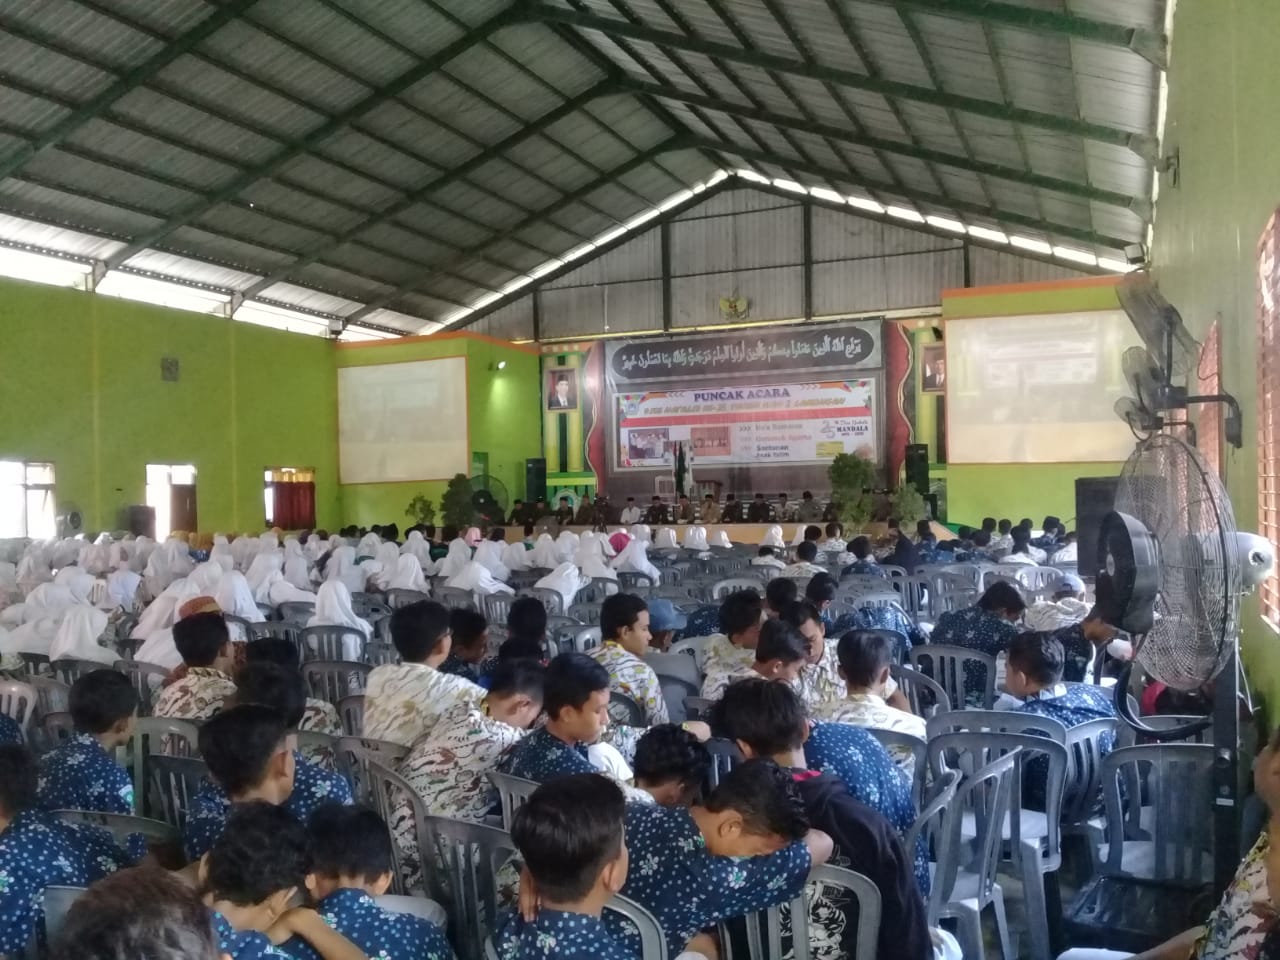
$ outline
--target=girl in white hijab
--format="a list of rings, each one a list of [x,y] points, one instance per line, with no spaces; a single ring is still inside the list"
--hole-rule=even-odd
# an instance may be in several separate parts
[[[8,643],[13,651],[47,655],[54,637],[65,615],[74,607],[85,604],[77,600],[68,586],[54,583],[44,583],[35,588],[21,607],[22,623],[11,632]]]
[[[312,533],[308,537],[303,547],[304,552],[309,561],[314,564],[323,555],[327,548],[327,542],[321,538],[318,534]]]
[[[527,570],[531,565],[531,553],[522,541],[516,541],[506,544],[502,554],[503,563],[511,572]]]
[[[271,574],[280,572],[282,564],[282,557],[277,553],[259,553],[254,559],[249,569],[244,575],[255,602],[270,603],[270,590],[273,580]]]
[[[337,580],[342,582],[349,592],[363,592],[367,582],[366,574],[356,563],[356,549],[348,546],[341,546],[334,550],[331,555],[326,570],[326,580],[330,582]]]
[[[376,533],[368,533],[360,540],[355,549],[356,559],[360,560],[364,558],[376,557],[378,549],[382,543],[381,539]]]
[[[233,571],[225,574],[219,583],[214,597],[223,613],[238,617],[253,623],[263,622],[265,618],[260,610],[244,575]],[[236,642],[247,642],[253,638],[244,634],[244,628],[239,624],[230,624],[231,639]]]
[[[280,545],[278,535],[273,531],[266,531],[258,537],[258,553],[264,553],[278,550]]]
[[[403,554],[398,559],[393,573],[389,580],[388,589],[404,589],[413,590],[424,593],[428,592],[428,586],[421,566],[416,556],[412,554]]]
[[[167,607],[168,613],[167,620],[162,627],[156,628],[150,633],[134,655],[134,659],[140,662],[158,665],[168,670],[174,670],[183,662],[173,638],[173,624],[180,619],[179,613],[188,601],[201,597],[212,596],[207,592],[202,590],[189,579],[173,584],[179,588],[172,596],[173,603]],[[141,620],[138,628],[134,629],[133,637],[137,637],[142,626]],[[158,599],[153,607],[162,602]]]
[[[210,551],[209,560],[220,564],[225,571],[235,570],[235,557],[227,537],[221,534],[214,534],[213,545]]]
[[[298,589],[310,591],[312,587],[310,576],[310,565],[298,540],[292,537],[285,540],[283,571],[284,579]]]
[[[564,530],[559,535],[556,541],[556,554],[560,563],[572,562],[580,540],[579,536],[571,531]]]
[[[560,563],[556,549],[555,543],[549,534],[540,535],[529,558],[531,567],[552,570],[556,568]]]
[[[143,573],[151,596],[157,596],[173,581],[187,576],[195,567],[186,542],[170,537],[152,553]]]
[[[608,566],[604,557],[603,548],[605,541],[604,536],[583,535],[575,560],[576,564],[588,581],[592,578],[602,578],[616,580],[616,572]]]
[[[55,543],[52,554],[52,561],[51,566],[59,569],[76,563],[81,549],[84,544],[83,538],[67,538]]]
[[[142,574],[146,566],[157,547],[155,540],[145,536],[139,536],[131,544],[126,538],[125,545],[126,553],[129,558],[130,570]]]
[[[457,576],[472,559],[471,549],[463,539],[459,537],[450,542],[447,555],[442,560],[437,570],[437,575],[449,578]]]
[[[399,547],[393,543],[381,543],[374,560],[364,562],[361,566],[380,590],[387,590],[390,582],[396,571],[400,556]]]
[[[700,552],[709,550],[709,545],[707,539],[707,533],[705,527],[699,526],[690,526],[685,529],[683,540],[683,545],[685,549],[698,551]]]
[[[67,587],[76,603],[89,603],[91,599],[95,578],[78,567],[66,567],[59,571],[54,580],[54,584]]]
[[[112,607],[119,607],[131,612],[135,606],[137,591],[142,580],[141,576],[130,569],[125,560],[106,579],[106,596]]]
[[[712,538],[712,546],[727,548],[731,549],[733,545],[728,536],[727,531],[722,530],[718,530]]]
[[[245,573],[258,553],[259,537],[238,536],[230,545],[235,561],[235,569]]]
[[[24,594],[28,594],[41,584],[52,581],[53,577],[49,567],[38,550],[28,549],[20,559],[17,567],[16,576],[18,587]]]
[[[674,550],[678,548],[675,530],[669,527],[665,527],[659,530],[654,547],[659,550]]]
[[[503,561],[503,556],[506,545],[505,540],[497,541],[490,539],[485,539],[476,549],[474,557],[475,562],[479,563],[487,569],[495,579],[505,582],[510,576],[510,571]]]
[[[642,573],[649,576],[655,586],[660,584],[661,577],[657,568],[648,560],[647,553],[648,543],[638,539],[633,539],[627,546],[610,564],[616,571],[626,571]]]
[[[797,526],[791,546],[795,547],[801,544],[804,540],[804,536],[807,525],[801,524]]]
[[[115,652],[99,645],[98,640],[107,627],[108,618],[105,613],[91,606],[77,605],[66,613],[49,647],[49,656],[52,661],[63,659],[88,660],[110,665],[120,658]]]
[[[500,593],[509,594],[514,594],[513,588],[495,579],[484,566],[474,561],[468,561],[459,572],[448,580],[446,584],[448,587],[467,590],[481,596]]]
[[[786,545],[783,539],[783,530],[781,526],[777,525],[773,525],[768,528],[759,545],[772,547],[776,550],[786,550]]]
[[[425,572],[434,566],[430,552],[430,546],[420,530],[410,530],[400,551],[401,555],[411,554],[417,558],[421,569]]]
[[[638,540],[648,543],[652,540],[651,528],[645,524],[635,524],[628,531],[633,541]]]
[[[308,621],[306,626],[344,626],[360,631],[367,639],[372,636],[372,627],[368,622],[356,616],[352,606],[351,593],[340,580],[331,580],[321,585],[316,595],[316,604],[315,613]],[[356,661],[361,659],[363,644],[352,638],[344,638],[343,649],[344,659]]]
[[[565,611],[572,605],[578,592],[590,583],[590,578],[582,575],[574,564],[566,562],[538,581],[536,587],[554,590],[563,597]]]

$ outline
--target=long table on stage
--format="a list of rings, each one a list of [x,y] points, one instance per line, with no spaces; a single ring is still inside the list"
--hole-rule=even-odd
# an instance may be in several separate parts
[[[716,539],[720,531],[726,532],[730,541],[736,544],[759,545],[771,527],[782,526],[784,543],[790,545],[794,539],[798,526],[805,526],[795,521],[772,523],[710,524],[671,524],[649,525],[655,537],[658,529],[669,526],[676,531],[677,544],[682,541],[685,528],[696,525],[705,527],[710,542]],[[595,528],[575,524],[560,526],[552,518],[545,518],[534,527],[537,534],[545,532],[555,536],[564,529],[579,534]],[[847,538],[861,534],[875,539],[887,536],[889,528],[885,522],[867,523],[862,530],[853,534],[846,533]],[[517,525],[509,525],[504,528],[507,542],[524,539],[523,528]],[[936,521],[931,526],[939,540],[954,539],[954,533]],[[611,524],[607,526],[610,533],[629,528],[621,524]],[[815,525],[825,529],[825,523],[816,523]]]

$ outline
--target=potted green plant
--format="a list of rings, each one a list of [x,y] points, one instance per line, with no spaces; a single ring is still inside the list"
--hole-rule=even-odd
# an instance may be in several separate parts
[[[928,503],[913,484],[904,483],[891,495],[893,514],[900,520],[904,528],[913,527],[918,520],[931,519]]]
[[[450,480],[441,501],[441,511],[444,524],[462,529],[472,525],[475,518],[475,511],[472,501],[472,491],[469,479],[465,474],[458,473]]]
[[[873,463],[858,454],[841,453],[835,456],[828,471],[832,499],[838,506],[838,516],[848,535],[860,531],[871,517],[873,500],[870,490],[874,487],[876,471]]]
[[[431,525],[435,523],[436,509],[434,502],[424,494],[418,494],[411,499],[406,510],[406,515],[420,525]]]

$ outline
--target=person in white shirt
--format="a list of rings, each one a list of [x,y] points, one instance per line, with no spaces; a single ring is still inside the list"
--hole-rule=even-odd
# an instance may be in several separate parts
[[[826,570],[815,562],[818,554],[817,546],[815,542],[807,540],[796,548],[797,562],[783,568],[779,576],[801,579],[808,579],[820,573],[826,573]]]
[[[758,555],[750,560],[750,565],[755,566],[769,566],[774,567],[780,570],[786,567],[786,563],[775,555],[775,548],[771,546],[761,546],[758,551]]]
[[[818,549],[822,553],[834,556],[847,552],[848,548],[847,542],[843,537],[843,530],[842,525],[836,522],[826,524],[825,531],[826,539],[818,543]]]
[[[1008,553],[1013,548],[1012,523],[1007,519],[1002,519],[998,521],[997,532],[992,537],[989,549],[992,554],[998,556]]]
[[[1062,546],[1051,555],[1049,562],[1054,565],[1078,562],[1078,552],[1077,535],[1074,531],[1066,534]]]
[[[626,507],[622,510],[620,520],[623,525],[630,526],[639,523],[642,517],[642,510],[636,505],[634,497],[628,497],[626,501]]]
[[[1085,600],[1086,590],[1083,580],[1074,575],[1064,575],[1059,581],[1052,598],[1048,600],[1039,600],[1028,607],[1024,615],[1025,624],[1031,629],[1038,631],[1051,631],[1084,621],[1092,606]]]

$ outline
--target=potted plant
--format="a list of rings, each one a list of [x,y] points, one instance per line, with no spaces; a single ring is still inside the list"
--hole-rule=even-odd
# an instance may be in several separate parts
[[[848,534],[860,531],[871,517],[873,501],[871,491],[875,483],[875,466],[867,459],[857,454],[842,453],[835,456],[828,472],[831,488],[832,501],[838,505],[838,517]]]
[[[932,519],[928,503],[913,484],[903,483],[892,495],[892,507],[894,515],[898,517],[904,528],[910,527],[914,528],[915,523],[920,520]]]
[[[465,474],[459,473],[450,480],[441,501],[441,511],[444,524],[464,530],[473,524],[475,517],[475,511],[472,501],[472,491],[469,479]]]
[[[436,508],[434,502],[424,494],[418,494],[410,501],[406,510],[406,516],[414,520],[416,524],[425,526],[434,524],[436,513]]]

